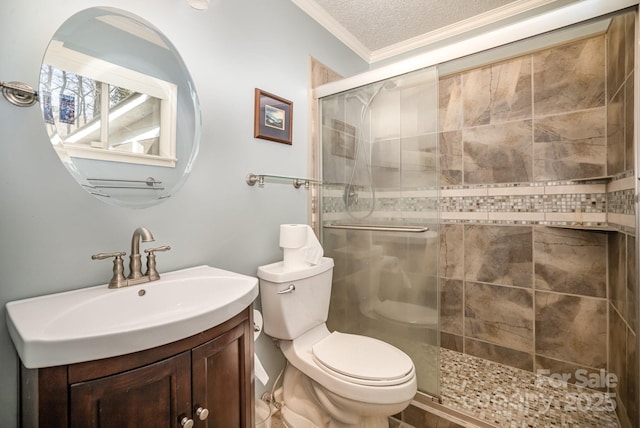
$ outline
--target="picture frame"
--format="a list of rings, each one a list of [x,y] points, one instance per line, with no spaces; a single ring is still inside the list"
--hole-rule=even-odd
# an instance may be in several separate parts
[[[292,145],[292,124],[293,102],[260,89],[256,88],[255,93],[254,132],[254,137],[268,140],[290,145]]]

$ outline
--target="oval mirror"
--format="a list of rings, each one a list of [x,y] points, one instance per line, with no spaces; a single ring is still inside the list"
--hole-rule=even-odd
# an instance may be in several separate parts
[[[120,206],[141,208],[154,205],[171,196],[185,181],[197,154],[200,135],[200,115],[198,99],[188,71],[177,50],[159,30],[141,18],[127,12],[112,8],[96,7],[81,11],[66,20],[54,35],[45,52],[40,74],[39,99],[45,125],[52,144],[65,167],[87,191],[106,202]]]

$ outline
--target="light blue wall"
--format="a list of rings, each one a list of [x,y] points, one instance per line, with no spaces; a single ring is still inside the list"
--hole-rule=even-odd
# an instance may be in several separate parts
[[[286,185],[268,185],[263,189],[246,186],[244,176],[250,172],[307,175],[308,106],[308,58],[309,54],[346,77],[364,71],[369,67],[288,0],[213,0],[208,12],[192,11],[183,0],[71,0],[54,2],[43,0],[4,0],[0,17],[0,81],[18,80],[37,87],[38,69],[49,39],[64,20],[83,8],[101,5],[126,9],[141,16],[163,31],[179,50],[192,75],[200,97],[203,125],[199,157],[188,181],[176,196],[158,206],[142,210],[124,209],[105,204],[84,192],[62,166],[49,143],[36,106],[20,109],[0,99],[0,195],[0,242],[2,249],[0,260],[0,413],[3,427],[17,426],[18,361],[5,326],[4,305],[7,301],[104,283],[110,278],[110,262],[92,262],[89,255],[105,251],[128,251],[133,229],[144,224],[154,233],[158,245],[170,244],[173,250],[157,255],[160,272],[201,264],[208,264],[254,276],[258,266],[281,258],[278,242],[279,223],[306,222],[306,192]],[[253,93],[255,86],[294,102],[293,146],[253,138]],[[283,362],[268,339],[261,338],[257,347],[273,381]]]

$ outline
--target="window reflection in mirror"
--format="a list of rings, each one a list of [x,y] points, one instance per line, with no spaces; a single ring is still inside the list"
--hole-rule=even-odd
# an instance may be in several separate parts
[[[152,24],[129,12],[109,7],[90,7],[69,17],[54,34],[44,54],[40,74],[39,96],[42,115],[51,144],[65,168],[88,193],[109,204],[123,207],[144,208],[158,204],[175,194],[186,180],[197,156],[200,137],[201,119],[197,94],[186,65],[173,44]]]
[[[54,146],[62,147],[70,157],[161,166],[175,167],[175,123],[171,122],[175,115],[175,85],[113,64],[102,64],[103,69],[109,70],[109,74],[97,73],[109,78],[109,82],[91,75],[91,70],[84,70],[82,74],[72,71],[78,57],[86,55],[58,46],[55,66],[49,62],[42,65],[40,81],[45,83],[41,92],[42,108],[45,123]],[[92,62],[98,61],[93,57]]]

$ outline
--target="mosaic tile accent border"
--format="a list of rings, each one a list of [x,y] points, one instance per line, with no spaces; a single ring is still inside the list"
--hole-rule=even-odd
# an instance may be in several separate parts
[[[397,217],[456,223],[549,225],[604,228],[608,226],[628,232],[635,229],[634,177],[624,176],[611,182],[607,179],[591,181],[587,183],[566,182],[516,183],[505,185],[448,186],[439,190],[432,189],[405,191],[379,191],[376,196],[376,210],[373,215],[378,220]],[[341,186],[332,186],[323,190],[323,214],[325,219],[334,221],[346,218]],[[367,189],[360,189],[358,201],[351,208],[358,218],[371,208],[372,198]]]
[[[609,212],[613,213],[629,215],[635,215],[634,202],[634,189],[628,189],[620,191],[608,193]]]
[[[546,427],[615,428],[619,426],[611,398],[602,392],[554,380],[550,377],[536,374],[457,352],[441,348],[441,399],[444,406],[500,427]]]

